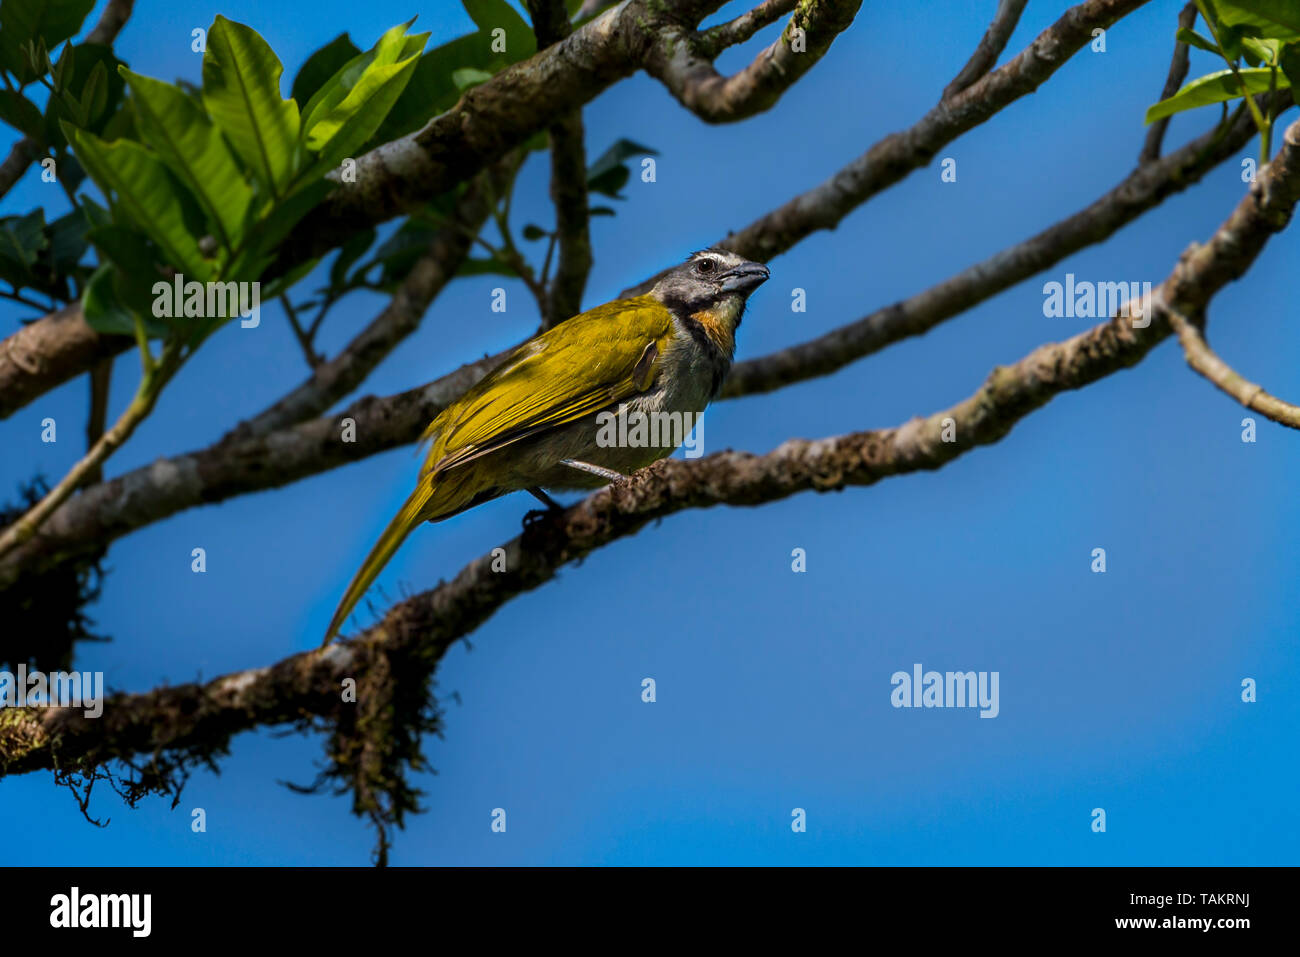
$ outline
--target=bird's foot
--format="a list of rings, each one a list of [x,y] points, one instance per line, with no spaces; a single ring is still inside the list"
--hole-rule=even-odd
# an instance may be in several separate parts
[[[533,530],[549,521],[554,519],[559,513],[551,509],[535,509],[527,511],[524,516],[522,522],[524,532],[528,532]]]
[[[524,534],[537,531],[545,523],[555,519],[564,512],[564,507],[555,501],[543,489],[534,487],[527,490],[547,507],[540,509],[534,509],[527,512],[522,520]]]

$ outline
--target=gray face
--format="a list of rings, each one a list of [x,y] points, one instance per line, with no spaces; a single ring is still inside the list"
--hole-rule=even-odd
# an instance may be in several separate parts
[[[742,305],[749,294],[768,278],[769,272],[766,266],[745,259],[729,251],[709,249],[694,253],[686,262],[667,273],[651,290],[651,294],[670,307],[687,314],[724,307],[727,312]]]

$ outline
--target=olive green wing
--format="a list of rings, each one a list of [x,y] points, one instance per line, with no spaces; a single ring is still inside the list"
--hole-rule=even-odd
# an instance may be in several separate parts
[[[439,416],[427,431],[436,437],[424,470],[440,472],[460,466],[516,442],[579,419],[646,390],[651,385],[672,332],[671,312],[655,299],[642,297],[606,304],[572,318],[518,348],[502,364]]]

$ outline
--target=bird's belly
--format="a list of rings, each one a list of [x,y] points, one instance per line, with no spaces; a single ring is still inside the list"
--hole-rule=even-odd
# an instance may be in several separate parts
[[[609,410],[585,418],[533,440],[516,452],[513,482],[518,489],[539,486],[556,489],[589,489],[608,484],[605,479],[558,463],[565,458],[581,461],[627,475],[671,455],[690,435],[707,403],[708,395],[704,389],[679,388],[671,392],[661,390],[636,397]]]

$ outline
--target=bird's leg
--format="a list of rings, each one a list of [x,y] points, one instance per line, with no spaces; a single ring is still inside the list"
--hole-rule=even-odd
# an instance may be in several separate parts
[[[593,474],[610,482],[615,483],[626,480],[627,476],[615,471],[574,459],[563,459],[560,463],[575,469]]]
[[[546,506],[546,509],[534,509],[527,512],[524,517],[523,524],[525,532],[545,519],[555,517],[563,512],[564,508],[539,487],[533,487],[526,490]]]
[[[563,507],[556,502],[540,487],[533,487],[526,490],[546,506],[550,511],[562,511]]]

